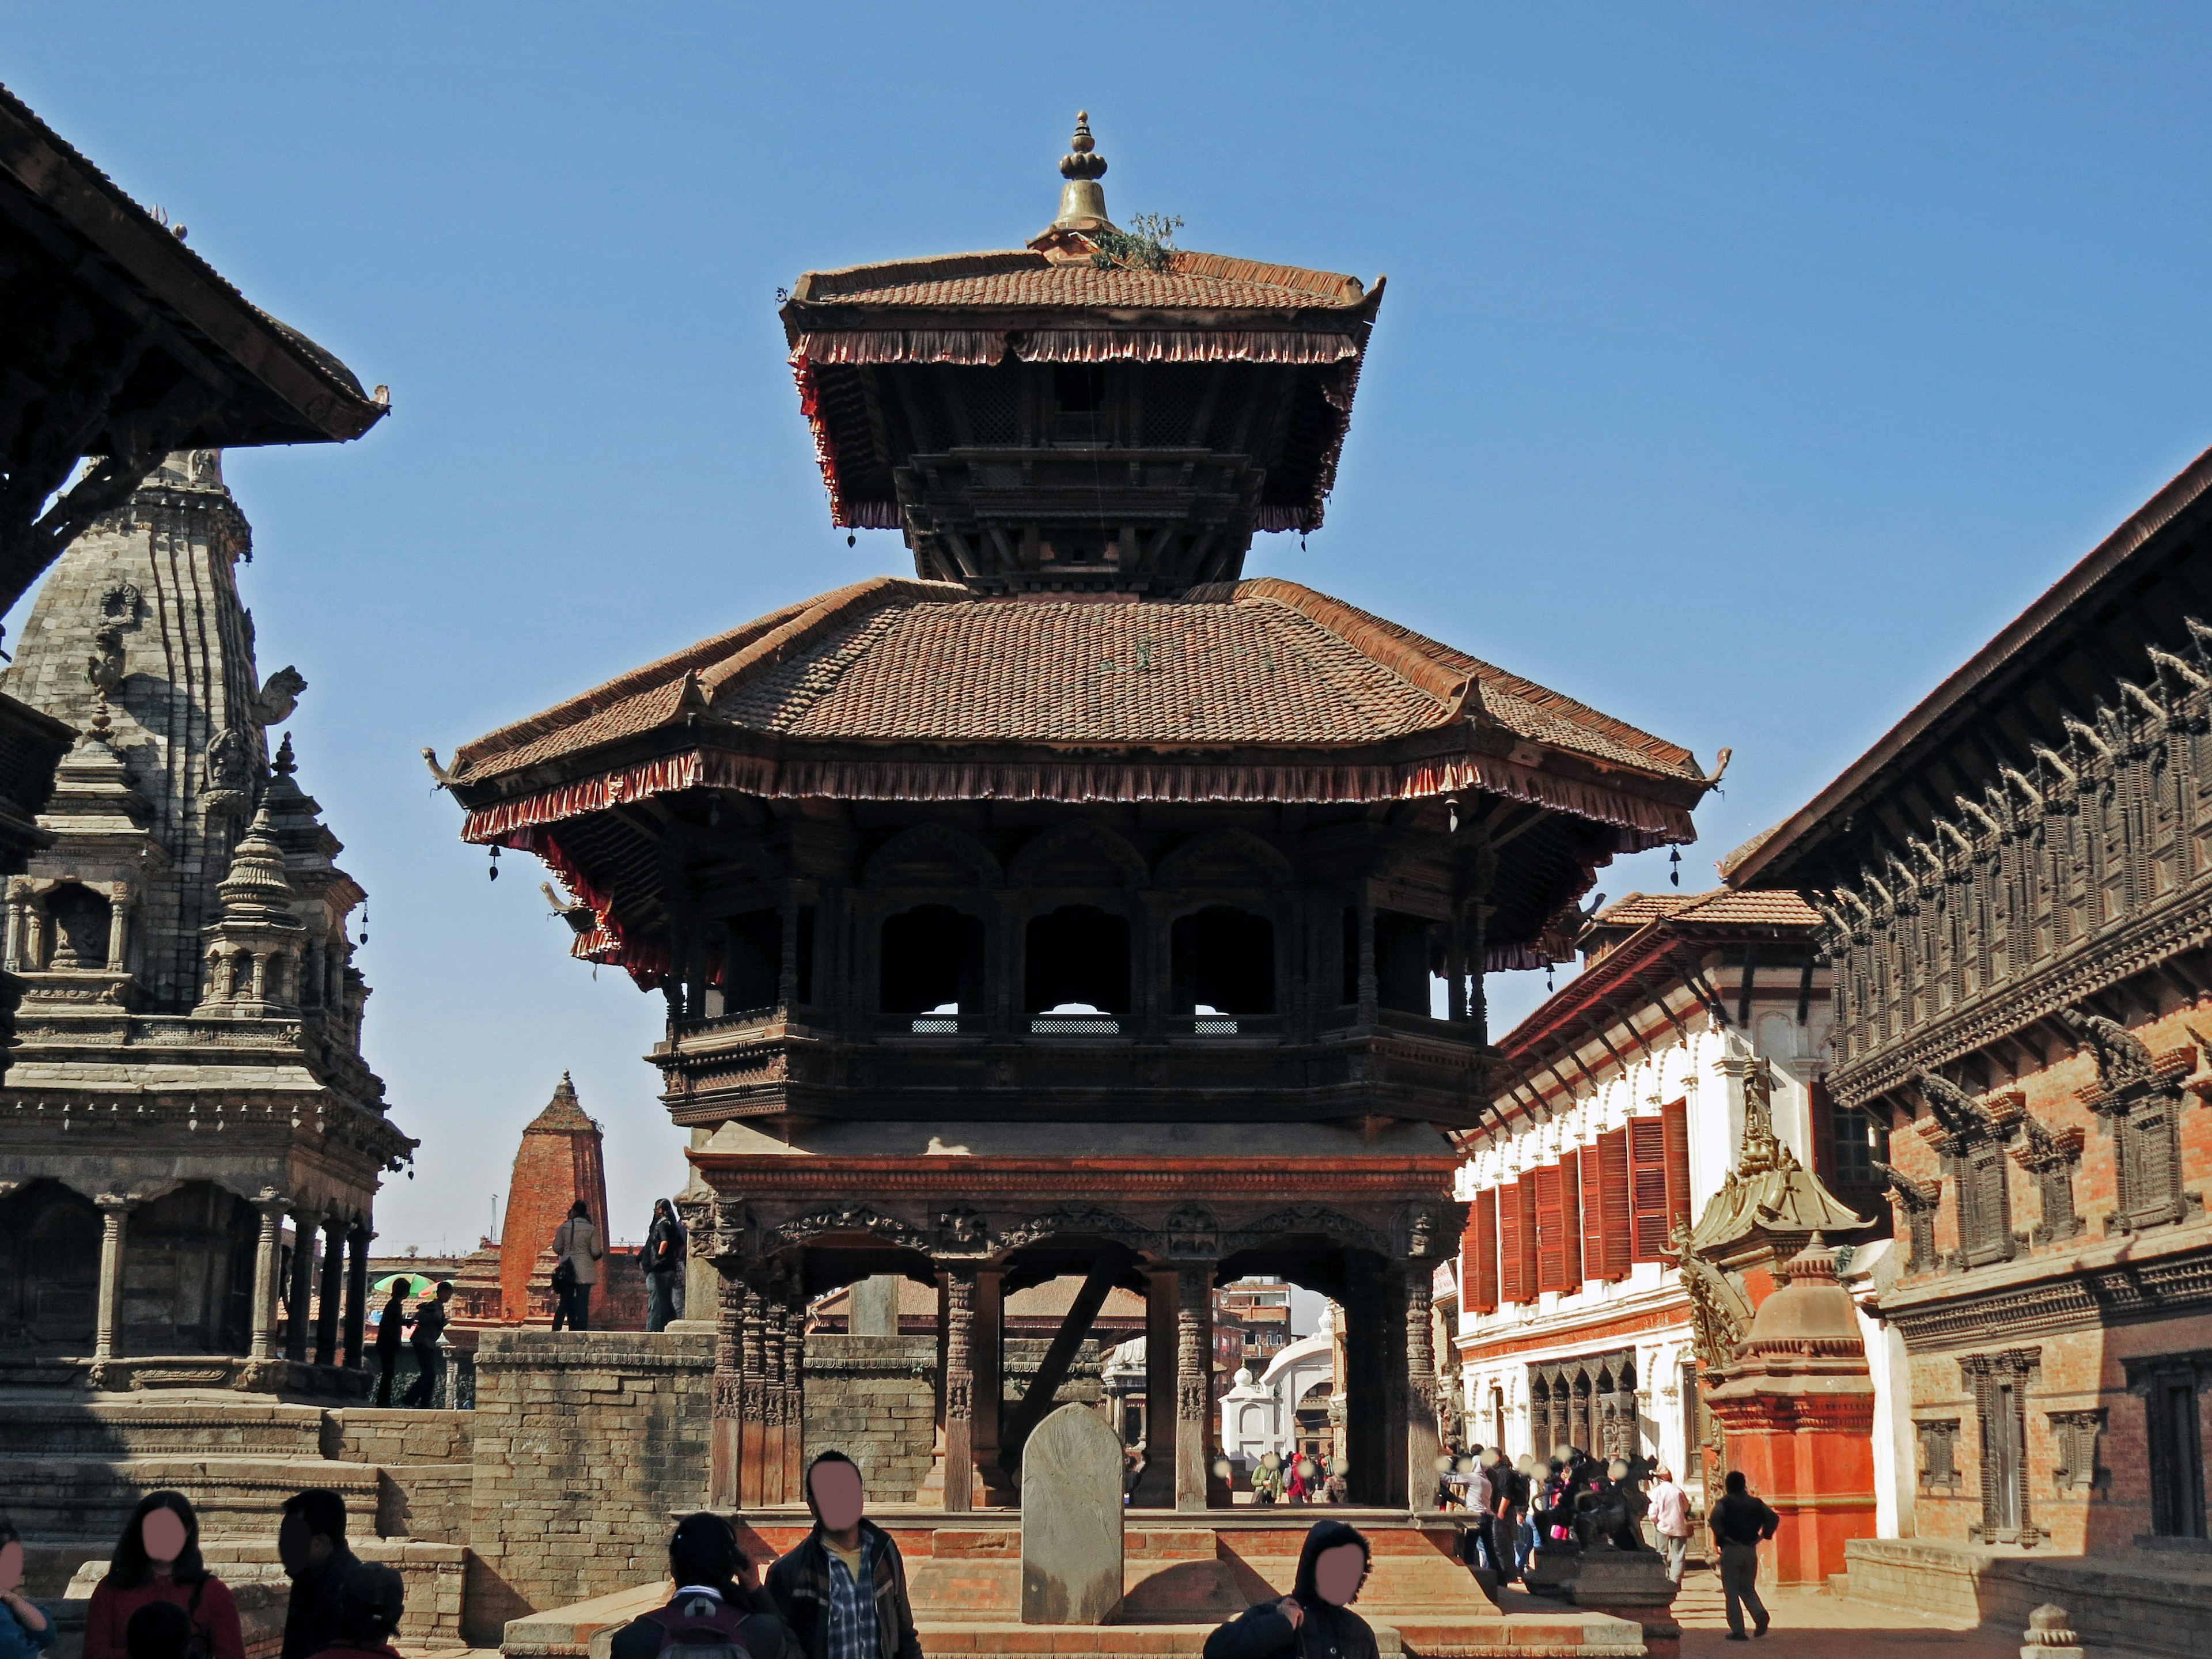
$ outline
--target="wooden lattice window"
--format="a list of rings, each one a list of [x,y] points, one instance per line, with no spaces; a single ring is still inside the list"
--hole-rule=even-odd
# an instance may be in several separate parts
[[[2109,1116],[2115,1139],[2118,1182],[2118,1208],[2112,1223],[2117,1231],[2133,1231],[2181,1219],[2186,1212],[2179,1146],[2177,1100],[2162,1091],[2140,1099]]]
[[[1670,1226],[1664,1121],[1658,1118],[1632,1118],[1626,1127],[1632,1217],[1631,1261],[1658,1261],[1668,1245]]]
[[[1961,1149],[1952,1161],[1958,1207],[1960,1261],[1966,1268],[2011,1259],[2016,1243],[2011,1230],[2004,1147],[1995,1141],[1983,1141]]]
[[[1916,1420],[1914,1425],[1919,1451],[1918,1491],[1927,1495],[1954,1495],[1961,1480],[1956,1457],[1960,1419]]]
[[[2109,1483],[2109,1472],[2100,1467],[2098,1455],[2106,1419],[2104,1409],[2054,1412],[2048,1414],[2056,1455],[2053,1474],[2053,1491],[2059,1494],[2093,1493]]]

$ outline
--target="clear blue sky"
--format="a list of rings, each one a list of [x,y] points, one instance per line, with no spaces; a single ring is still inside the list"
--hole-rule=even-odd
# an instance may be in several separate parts
[[[392,417],[355,446],[234,454],[227,466],[259,550],[245,578],[267,667],[296,661],[313,684],[292,724],[303,769],[371,895],[369,1049],[419,1161],[379,1202],[385,1243],[471,1243],[506,1181],[517,1133],[567,1067],[605,1130],[617,1232],[632,1237],[681,1170],[643,1054],[661,1004],[567,958],[524,859],[494,885],[417,760],[675,647],[811,592],[906,563],[893,534],[833,532],[783,356],[774,293],[805,268],[1021,242],[1049,219],[1073,110],[1091,111],[1114,211],[1181,214],[1188,246],[1391,278],[1328,526],[1310,541],[1263,537],[1250,562],[1378,610],[1735,766],[1685,860],[1686,886],[1711,884],[1711,860],[1799,804],[2212,438],[2212,331],[2205,329],[2212,11],[2143,5],[1040,6],[30,5],[5,3],[0,77],[142,201],[161,204],[250,297],[393,389]],[[1650,855],[1601,875],[1610,894],[1665,880]],[[1512,1017],[1542,994],[1522,975],[1494,994]]]

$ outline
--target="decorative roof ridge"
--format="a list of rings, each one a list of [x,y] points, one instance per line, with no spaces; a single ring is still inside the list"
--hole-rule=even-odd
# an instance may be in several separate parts
[[[699,678],[700,689],[709,702],[750,676],[771,668],[838,627],[894,605],[972,602],[975,594],[963,584],[879,575],[821,596],[799,614],[753,640],[729,659],[706,670]]]
[[[1279,578],[1255,578],[1237,584],[1237,598],[1272,598],[1300,610],[1425,691],[1438,684],[1466,684],[1465,711],[1472,715],[1480,707],[1483,693],[1493,687],[1532,708],[1604,737],[1630,750],[1651,757],[1653,769],[1699,782],[1708,781],[1691,751],[1606,714],[1597,709],[1347,603]],[[1397,666],[1400,659],[1424,659],[1431,667],[1419,677]],[[1306,608],[1310,604],[1325,608],[1326,612]]]
[[[877,289],[923,281],[1000,275],[1021,270],[1049,268],[1053,262],[1042,253],[1027,248],[969,252],[867,263],[825,270],[804,272],[795,282],[788,300],[792,305],[817,304]]]
[[[453,772],[460,775],[531,741],[580,721],[631,697],[663,687],[742,647],[823,601],[820,598],[796,602],[619,675],[526,718],[499,728],[462,746],[455,751]]]
[[[1475,716],[1480,708],[1474,675],[1450,673],[1443,665],[1409,644],[1399,630],[1351,605],[1285,579],[1269,577],[1239,581],[1233,590],[1237,603],[1270,601],[1296,611],[1441,704],[1443,711],[1432,724],[1442,725]]]
[[[1324,295],[1330,303],[1352,309],[1367,302],[1371,290],[1356,276],[1221,254],[1178,249],[1170,252],[1168,268],[1172,273],[1263,283]],[[1373,289],[1378,293],[1384,283],[1379,276]]]

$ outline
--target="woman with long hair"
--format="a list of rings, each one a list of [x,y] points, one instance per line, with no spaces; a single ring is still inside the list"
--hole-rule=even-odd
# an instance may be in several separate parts
[[[127,1632],[132,1613],[154,1601],[166,1601],[183,1608],[193,1628],[189,1659],[245,1659],[239,1614],[229,1589],[202,1563],[198,1522],[190,1501],[178,1492],[163,1490],[149,1493],[136,1506],[114,1550],[108,1571],[94,1589],[87,1610],[82,1659],[129,1659]]]
[[[17,1530],[10,1521],[0,1516],[0,1659],[30,1659],[52,1644],[57,1637],[53,1617],[22,1594],[25,1550]]]

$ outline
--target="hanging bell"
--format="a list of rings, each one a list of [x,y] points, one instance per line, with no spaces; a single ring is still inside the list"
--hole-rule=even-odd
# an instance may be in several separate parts
[[[1680,856],[1679,847],[1670,849],[1670,868],[1669,878],[1670,884],[1679,888],[1680,882]]]
[[[494,846],[489,850],[489,879],[495,882],[498,879],[499,874],[498,860],[500,850],[498,847]]]
[[[856,544],[856,532],[848,532],[848,548],[854,547]]]

